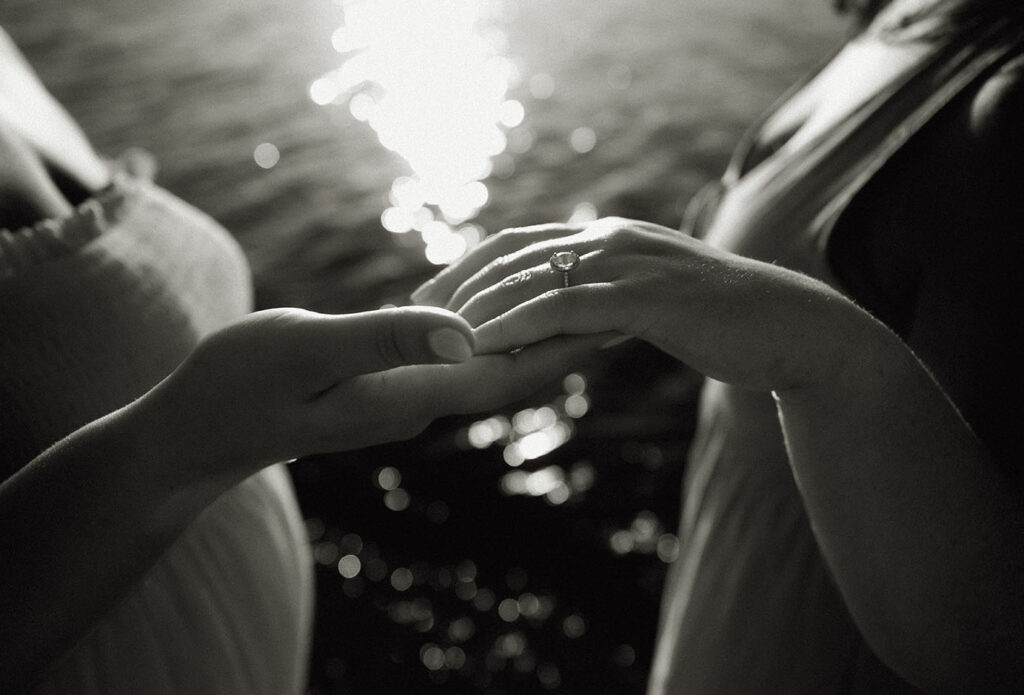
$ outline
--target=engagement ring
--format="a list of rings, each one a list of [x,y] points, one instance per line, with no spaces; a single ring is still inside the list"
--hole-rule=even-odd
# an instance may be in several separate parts
[[[570,287],[570,272],[575,269],[580,265],[581,260],[579,255],[573,251],[561,251],[553,254],[549,260],[549,264],[553,270],[557,271],[562,273],[563,283],[563,287]]]

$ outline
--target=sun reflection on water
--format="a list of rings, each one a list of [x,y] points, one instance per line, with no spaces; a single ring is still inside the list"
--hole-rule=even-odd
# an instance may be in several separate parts
[[[517,468],[526,462],[540,458],[556,450],[572,438],[575,428],[574,421],[587,413],[590,403],[586,390],[586,380],[581,374],[573,373],[563,379],[564,395],[558,397],[550,404],[535,408],[529,407],[518,411],[510,418],[498,414],[473,423],[460,435],[471,448],[486,449],[495,445],[502,446],[502,458],[510,467]],[[560,504],[568,500],[574,491],[582,491],[584,487],[578,484],[578,479],[567,479],[561,467],[554,466],[531,474],[516,470],[502,478],[502,491],[508,495],[527,494],[537,497],[543,496],[552,504]]]
[[[425,245],[425,256],[435,265],[454,261],[482,239],[484,231],[470,222],[488,202],[489,192],[484,180],[493,172],[493,159],[508,148],[507,131],[523,122],[525,111],[521,103],[507,98],[507,91],[517,77],[514,63],[505,56],[507,39],[492,20],[502,0],[338,0],[344,9],[344,24],[332,34],[333,47],[344,57],[340,67],[314,81],[309,90],[310,98],[319,105],[347,104],[352,116],[371,125],[382,145],[403,157],[413,172],[394,181],[389,194],[390,205],[381,215],[382,226],[393,233],[419,232]]]
[[[555,76],[544,72],[520,75],[510,59],[506,36],[498,27],[514,6],[506,0],[332,0],[344,9],[344,23],[331,37],[340,57],[337,68],[311,83],[308,93],[312,101],[372,128],[381,144],[404,159],[409,171],[392,181],[381,209],[381,227],[417,245],[421,239],[426,258],[437,265],[453,262],[486,235],[476,218],[491,198],[487,179],[508,177],[517,170],[517,159],[536,146],[561,148],[567,156],[585,157],[599,146],[600,123],[575,123],[554,137],[526,122],[526,108],[507,94],[521,77],[523,98],[535,106],[557,93]],[[493,561],[486,549],[477,549],[477,562],[402,547],[395,540],[367,539],[312,519],[307,522],[317,564],[340,582],[340,592],[350,602],[373,606],[405,642],[390,652],[391,662],[414,667],[435,686],[451,681],[481,691],[511,683],[554,691],[573,687],[572,659],[563,657],[570,642],[575,651],[593,650],[602,624],[570,590],[560,592],[545,573]],[[584,502],[602,500],[612,479],[600,465],[607,455],[579,458],[567,444],[587,429],[594,405],[585,375],[576,372],[564,378],[561,391],[542,404],[481,416],[450,433],[460,457],[475,449],[502,467],[494,478],[466,481],[466,485],[493,485],[517,509],[536,504],[561,509],[561,518],[570,523],[587,517]],[[441,535],[465,524],[466,502],[438,500],[439,491],[415,475],[413,462],[394,461],[371,470],[374,500],[396,524],[433,525]],[[592,526],[592,550],[613,562],[634,563],[644,555],[653,563],[669,563],[679,554],[679,540],[652,511],[635,510]],[[620,459],[652,469],[662,452],[655,444],[627,443]],[[637,653],[629,643],[615,644],[600,657],[624,671],[635,668]],[[578,198],[567,222],[574,224],[594,222],[600,215],[596,204]],[[618,63],[608,70],[608,86],[623,90],[634,79],[629,68]],[[252,154],[259,167],[274,167],[280,153],[264,142]]]

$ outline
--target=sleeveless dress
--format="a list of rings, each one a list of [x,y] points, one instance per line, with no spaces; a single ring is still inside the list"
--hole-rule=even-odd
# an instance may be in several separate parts
[[[201,337],[251,310],[250,273],[240,249],[219,224],[148,181],[141,173],[147,168],[137,155],[116,164],[111,186],[79,207],[68,219],[45,221],[32,228],[0,231],[0,460],[6,478],[57,439],[141,395],[177,366]],[[98,625],[47,672],[35,691],[38,695],[205,694],[287,695],[301,692],[305,684],[313,607],[312,568],[304,528],[287,472],[277,465],[248,478],[204,510],[131,591]]]
[[[708,380],[701,395],[698,432],[689,453],[679,531],[681,551],[667,578],[649,693],[711,695],[747,693],[908,693],[917,691],[885,667],[868,649],[852,620],[820,554],[790,468],[774,402],[770,396]],[[857,195],[923,126],[966,89],[975,86],[1024,47],[1019,30],[1001,26],[964,44],[935,43],[915,62],[834,126],[796,147],[783,148],[756,161],[754,156],[764,119],[746,135],[723,179],[698,194],[687,213],[683,227],[716,246],[800,271],[843,289],[830,266],[829,239],[834,227]],[[780,105],[800,91],[804,81],[782,98]]]

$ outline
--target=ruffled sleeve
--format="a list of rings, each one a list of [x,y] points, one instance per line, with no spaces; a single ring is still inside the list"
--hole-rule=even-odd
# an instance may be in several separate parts
[[[70,215],[62,218],[41,220],[32,226],[14,230],[0,229],[0,279],[27,272],[32,268],[74,253],[115,226],[123,216],[125,206],[141,182],[150,182],[155,171],[155,164],[151,155],[144,151],[133,148],[111,163],[112,176],[110,185],[76,207]]]
[[[240,247],[217,222],[151,182],[152,160],[134,152],[114,163],[112,184],[64,218],[0,234],[0,478],[12,474],[55,440],[138,397],[172,371],[203,337],[252,310],[249,268]],[[191,524],[137,586],[45,675],[35,695],[206,695],[294,695],[302,691],[307,665],[312,618],[312,567],[301,518],[286,470],[271,466],[224,494]]]

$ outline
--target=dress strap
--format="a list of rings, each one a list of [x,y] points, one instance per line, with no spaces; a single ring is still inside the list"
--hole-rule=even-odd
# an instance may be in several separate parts
[[[862,188],[913,136],[939,112],[967,89],[1024,50],[1024,28],[1007,20],[962,44],[948,45],[900,84],[879,95],[850,118],[850,122],[833,134],[832,142],[822,143],[815,169],[831,168],[820,161],[823,156],[843,163],[845,172],[829,171],[834,184],[804,232],[821,253],[814,254],[817,259],[825,259],[824,249],[838,220]]]
[[[720,232],[726,238],[744,240],[740,246],[729,245],[734,250],[754,258],[773,260],[824,279],[831,278],[824,249],[837,219],[868,180],[938,112],[971,85],[992,72],[1024,49],[1024,31],[1018,23],[1005,20],[968,35],[930,45],[911,67],[898,74],[831,127],[754,165],[736,180],[721,179],[716,195],[701,195],[703,214],[687,212],[686,224],[705,228],[706,236],[713,238],[723,225],[730,228]],[[756,224],[757,234],[744,234],[742,227]],[[789,249],[784,259],[779,256],[780,249]],[[723,208],[730,210],[723,220]]]

